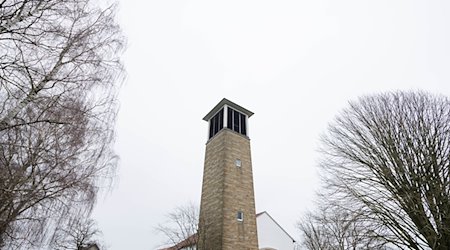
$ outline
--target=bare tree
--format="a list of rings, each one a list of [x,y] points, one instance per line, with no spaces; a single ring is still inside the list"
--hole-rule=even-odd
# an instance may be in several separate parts
[[[82,215],[78,215],[71,218],[68,223],[57,226],[55,233],[52,238],[51,244],[52,248],[57,249],[77,250],[88,249],[88,247],[94,244],[99,245],[101,233],[93,219],[87,218]]]
[[[328,238],[330,233],[326,230],[326,226],[325,222],[321,221],[320,218],[316,218],[314,214],[308,213],[297,223],[297,227],[300,231],[302,235],[301,239],[302,239],[301,245],[306,249],[311,250],[321,250],[332,249]]]
[[[297,227],[300,231],[302,235],[302,240],[301,244],[305,249],[312,250],[345,250],[368,249],[389,249],[388,244],[384,239],[382,232],[371,223],[363,214],[355,212],[351,213],[346,210],[339,207],[327,204],[319,207],[314,213],[310,212],[306,214],[302,220],[297,223]]]
[[[450,163],[450,101],[447,97],[419,92],[396,92],[363,97],[356,102],[351,102],[349,107],[342,112],[330,126],[328,132],[323,139],[323,160],[321,164],[327,186],[326,189],[332,199],[345,201],[346,208],[350,213],[357,210],[388,232],[386,240],[403,249],[450,249],[450,177],[449,173]]]
[[[199,222],[199,207],[191,203],[183,206],[179,206],[165,216],[167,220],[164,224],[160,224],[155,228],[156,232],[160,233],[164,235],[166,239],[165,245],[170,245],[169,249],[181,249],[182,246],[187,247],[196,246],[198,241],[197,235]]]
[[[6,244],[9,249],[38,247],[49,243],[57,224],[70,223],[70,214],[81,209],[88,214],[92,210],[99,188],[109,185],[114,173],[116,158],[112,148],[114,140],[114,124],[117,107],[116,102],[117,83],[122,73],[118,55],[124,41],[119,28],[114,20],[116,9],[115,5],[102,9],[93,0],[1,0],[0,5],[0,248]]]

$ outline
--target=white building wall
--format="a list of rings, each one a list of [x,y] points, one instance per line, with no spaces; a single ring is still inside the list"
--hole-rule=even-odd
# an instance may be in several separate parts
[[[265,248],[269,249],[284,250],[294,250],[294,244],[293,240],[274,220],[265,212],[257,216],[257,227],[258,241],[259,249],[265,249]]]

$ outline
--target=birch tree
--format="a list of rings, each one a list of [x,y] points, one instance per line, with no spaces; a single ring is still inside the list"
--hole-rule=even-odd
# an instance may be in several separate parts
[[[117,111],[116,96],[123,71],[119,59],[119,53],[124,43],[124,39],[115,20],[116,5],[100,9],[98,1],[84,0],[0,0],[0,247],[19,248],[39,247],[48,244],[55,231],[55,223],[67,223],[71,213],[82,210],[88,214],[94,205],[98,191],[103,187],[109,186],[113,177],[117,158],[113,150],[115,117]]]

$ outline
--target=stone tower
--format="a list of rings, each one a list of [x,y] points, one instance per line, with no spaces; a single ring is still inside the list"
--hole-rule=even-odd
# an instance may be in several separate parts
[[[252,112],[224,98],[202,119],[209,122],[208,140],[206,145],[202,191],[201,199],[199,229],[198,250],[257,250],[258,246],[252,168],[250,146],[250,140],[248,136],[248,118],[254,114]]]

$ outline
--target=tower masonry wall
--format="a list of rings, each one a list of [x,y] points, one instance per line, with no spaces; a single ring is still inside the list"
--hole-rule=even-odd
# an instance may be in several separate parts
[[[258,249],[256,225],[255,206],[253,180],[251,157],[250,140],[245,136],[228,129],[224,129],[209,140],[206,146],[201,205],[200,218],[200,226],[199,249],[254,250]],[[242,221],[237,221],[237,213],[242,211],[244,216]],[[236,166],[236,159],[241,161],[241,167]]]

